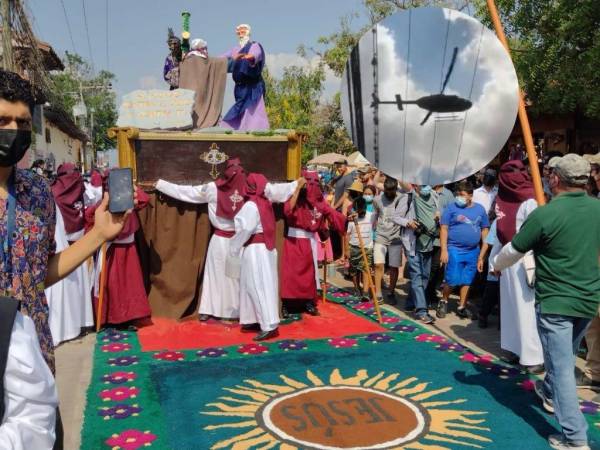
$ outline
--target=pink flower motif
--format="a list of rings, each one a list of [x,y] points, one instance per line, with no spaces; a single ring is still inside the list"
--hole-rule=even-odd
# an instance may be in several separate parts
[[[364,302],[366,303],[361,303],[355,306],[354,305],[354,309],[362,311],[365,311],[374,308],[374,304],[371,302]]]
[[[419,342],[430,342],[439,343],[439,344],[447,342],[447,339],[442,336],[433,334],[429,334],[425,333],[418,335],[415,339]]]
[[[110,343],[112,344],[103,345],[100,349],[104,352],[109,352],[113,353],[125,351],[129,351],[131,349],[131,345],[126,343]]]
[[[350,294],[346,292],[334,292],[336,293],[332,293],[331,295],[336,298],[346,298],[350,296]]]
[[[534,391],[535,389],[535,383],[533,380],[529,379],[522,381],[521,386],[522,388],[527,391]]]
[[[357,346],[358,342],[356,339],[348,338],[333,338],[328,341],[330,345],[336,348],[348,348],[352,347]]]
[[[267,346],[259,344],[247,344],[239,347],[237,351],[238,353],[245,354],[255,355],[264,353],[268,352],[269,348]]]
[[[185,357],[184,353],[175,351],[162,351],[164,352],[160,352],[153,355],[153,358],[156,359],[167,361],[182,361],[186,358]]]
[[[400,319],[399,317],[383,317],[383,323],[388,324],[392,324],[397,323],[401,320]]]
[[[474,363],[487,366],[491,365],[493,357],[490,355],[484,355],[478,356],[470,352],[465,352],[460,358],[462,361],[467,362]]]
[[[479,359],[477,356],[470,352],[465,352],[460,358],[462,361],[467,362],[474,363],[478,361]]]
[[[134,372],[114,372],[114,373],[103,375],[102,380],[107,384],[109,383],[114,384],[120,384],[135,380],[137,376]]]
[[[104,401],[122,401],[131,398],[135,398],[139,393],[139,389],[135,387],[117,387],[119,388],[107,389],[102,391],[98,394],[100,398]]]
[[[114,450],[135,450],[145,446],[151,446],[152,442],[156,440],[157,436],[150,433],[150,431],[141,432],[140,430],[125,430],[119,434],[115,434],[104,442]]]

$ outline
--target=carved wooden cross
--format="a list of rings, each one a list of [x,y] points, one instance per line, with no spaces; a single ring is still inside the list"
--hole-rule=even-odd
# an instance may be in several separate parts
[[[216,143],[212,143],[210,147],[208,152],[205,152],[200,156],[201,160],[208,164],[212,164],[212,168],[210,174],[213,179],[216,180],[220,174],[217,170],[217,166],[223,163],[229,159],[229,156],[220,150]]]

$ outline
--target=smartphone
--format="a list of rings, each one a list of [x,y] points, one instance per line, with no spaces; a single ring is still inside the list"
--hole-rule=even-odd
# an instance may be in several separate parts
[[[109,211],[112,213],[123,213],[130,209],[134,209],[134,197],[132,172],[130,168],[125,168],[123,169],[114,169],[109,172],[108,188],[109,192]]]

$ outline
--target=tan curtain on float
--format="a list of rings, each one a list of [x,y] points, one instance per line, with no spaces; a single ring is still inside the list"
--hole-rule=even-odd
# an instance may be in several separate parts
[[[151,193],[148,207],[139,213],[143,233],[138,233],[138,247],[150,304],[153,316],[178,319],[188,315],[197,313],[201,291],[202,275],[210,233],[210,225],[208,217],[207,206],[184,203],[157,193]]]

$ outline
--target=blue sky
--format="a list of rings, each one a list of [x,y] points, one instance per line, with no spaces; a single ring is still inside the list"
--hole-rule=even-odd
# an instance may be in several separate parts
[[[108,0],[109,69],[117,75],[118,80],[115,87],[119,96],[138,88],[167,88],[162,79],[162,65],[168,50],[166,46],[167,27],[172,26],[178,35],[181,30],[181,11],[191,11],[191,37],[201,37],[208,42],[210,55],[217,56],[236,43],[234,28],[239,23],[249,23],[253,28],[252,37],[262,43],[268,55],[268,64],[273,73],[278,76],[287,64],[297,64],[300,60],[295,54],[298,45],[314,46],[319,36],[326,35],[338,29],[340,17],[363,9],[360,0],[257,0],[253,2],[234,0]],[[86,58],[90,58],[84,22],[83,1],[85,5],[95,70],[107,69],[106,34],[106,0],[63,0],[71,28],[76,52]],[[61,0],[25,0],[33,19],[34,30],[40,39],[49,42],[60,56],[66,51],[73,52]],[[338,89],[339,82],[329,73],[326,83],[326,96],[330,95]],[[364,21],[363,17],[352,22],[358,28]]]

